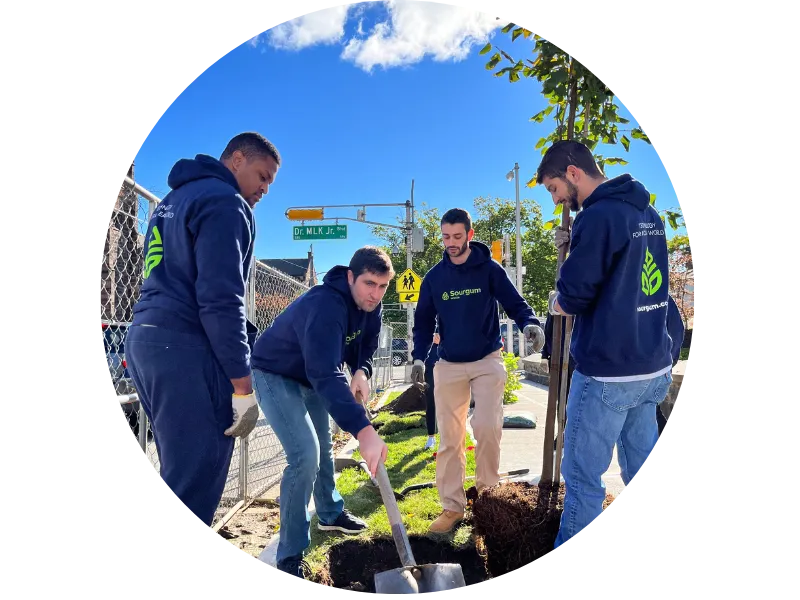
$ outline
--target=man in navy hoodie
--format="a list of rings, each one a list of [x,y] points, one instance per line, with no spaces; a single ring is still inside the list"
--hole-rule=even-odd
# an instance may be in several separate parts
[[[656,412],[658,404],[664,400],[671,382],[672,344],[667,328],[668,290],[668,259],[664,225],[651,203],[647,188],[627,174],[609,180],[602,175],[588,147],[573,141],[560,141],[548,149],[537,172],[537,179],[551,194],[555,204],[565,203],[576,213],[568,257],[562,265],[556,291],[550,297],[550,314],[575,315],[570,352],[576,363],[569,394],[562,471],[567,490],[556,548],[576,534],[601,513],[606,490],[601,478],[611,463],[614,446],[618,444],[622,479],[627,485],[643,464],[658,438]]]
[[[379,463],[385,462],[387,447],[370,424],[364,408],[357,400],[358,395],[366,402],[370,394],[369,380],[372,374],[372,358],[377,348],[381,325],[382,299],[394,274],[389,256],[377,247],[364,247],[354,254],[348,267],[338,265],[327,272],[322,285],[315,286],[287,307],[258,339],[253,352],[254,379],[260,406],[286,452],[287,462],[281,481],[280,538],[277,550],[277,568],[303,579],[305,564],[301,556],[310,543],[310,520],[308,505],[313,494],[320,530],[359,534],[367,525],[344,509],[342,497],[336,489],[329,417],[358,440],[360,453],[374,476]],[[343,370],[345,363],[353,375],[349,386]]]
[[[532,343],[537,353],[544,343],[544,333],[532,310],[515,288],[501,266],[492,260],[488,246],[472,240],[474,233],[469,213],[461,209],[450,209],[440,220],[445,249],[443,257],[424,277],[415,314],[412,382],[424,380],[424,360],[428,354],[437,318],[440,341],[438,352],[439,359],[434,368],[436,416],[440,437],[436,469],[437,487],[444,512],[429,526],[432,533],[449,532],[463,516],[466,503],[464,486],[466,461],[465,448],[466,422],[472,392],[475,403],[471,424],[476,438],[476,486],[478,490],[495,485],[499,480],[498,474],[503,420],[502,399],[507,375],[501,351],[503,346],[500,334],[498,301]]]
[[[246,437],[257,423],[258,409],[252,385],[250,355],[256,329],[245,317],[245,291],[252,258],[255,230],[253,208],[274,181],[281,161],[275,146],[258,133],[242,133],[231,140],[218,160],[205,154],[176,162],[167,179],[171,190],[153,212],[145,239],[144,279],[126,340],[127,367],[150,422],[160,461],[160,474],[174,493],[203,521],[210,526],[224,489],[234,445],[234,437]]]

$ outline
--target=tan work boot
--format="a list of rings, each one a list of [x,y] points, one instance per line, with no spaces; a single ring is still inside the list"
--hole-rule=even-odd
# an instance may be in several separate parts
[[[458,512],[445,509],[441,514],[429,527],[429,532],[434,533],[449,533],[459,521],[463,518],[464,514],[463,512]]]

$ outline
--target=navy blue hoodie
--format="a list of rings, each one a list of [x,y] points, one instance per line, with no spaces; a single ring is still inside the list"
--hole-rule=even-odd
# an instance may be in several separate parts
[[[321,396],[330,415],[340,427],[354,436],[369,423],[363,408],[354,398],[341,367],[346,363],[353,373],[361,368],[369,378],[372,374],[372,358],[378,346],[382,308],[381,303],[373,312],[365,312],[358,308],[352,297],[347,278],[348,267],[338,266],[328,271],[321,285],[315,286],[288,306],[263,333],[255,343],[252,360],[254,368],[293,379],[313,389]]]
[[[668,257],[664,226],[657,212],[650,204],[650,194],[642,184],[626,174],[604,182],[584,201],[582,209],[575,218],[569,255],[562,266],[557,285],[559,303],[566,313],[575,315],[571,352],[581,373],[593,377],[628,377],[655,373],[671,366],[671,341],[667,331],[668,285]]]
[[[522,331],[527,324],[540,325],[532,310],[517,291],[503,268],[497,263],[491,260],[489,248],[482,243],[472,241],[470,245],[471,252],[466,262],[460,265],[454,264],[445,250],[441,260],[423,278],[414,319],[412,359],[424,361],[428,354],[438,314],[438,330],[440,334],[439,357],[450,362],[474,362],[503,347],[500,332],[498,308],[498,301]]]
[[[252,210],[242,197],[235,177],[222,163],[210,156],[197,155],[195,159],[182,159],[175,164],[167,178],[171,190],[157,207],[149,223],[145,241],[145,266],[140,298],[134,309],[133,324],[148,324],[187,333],[205,334],[217,359],[229,379],[250,375],[250,351],[258,330],[246,320],[245,295],[255,236],[255,225]]]
[[[677,305],[670,295],[667,316],[667,328],[672,344],[671,349],[673,364],[674,367],[680,358],[680,353],[683,343],[685,332],[683,321]]]

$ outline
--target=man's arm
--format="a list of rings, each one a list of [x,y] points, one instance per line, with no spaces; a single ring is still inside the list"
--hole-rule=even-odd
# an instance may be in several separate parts
[[[578,315],[587,311],[592,307],[603,285],[614,262],[616,253],[621,249],[612,247],[608,216],[601,213],[583,213],[576,219],[572,234],[570,253],[562,265],[557,285],[557,295],[552,307],[561,315]]]
[[[413,340],[414,347],[412,353],[412,360],[417,360],[424,361],[428,354],[432,343],[436,322],[436,310],[433,300],[428,277],[423,279],[417,306],[414,313]]]
[[[499,301],[504,310],[516,323],[522,331],[526,325],[534,324],[541,327],[542,325],[535,316],[531,308],[514,286],[505,271],[499,265],[493,264],[491,274],[492,287],[495,298]]]
[[[324,311],[319,309],[310,316],[305,323],[297,321],[294,325],[301,343],[307,377],[313,389],[320,395],[327,411],[339,426],[356,437],[361,430],[370,425],[363,408],[355,399],[341,366],[343,361],[341,349],[345,335],[346,321],[346,307],[342,306],[340,311],[328,306]]]
[[[373,372],[373,357],[379,345],[379,341],[382,318],[382,308],[367,315],[367,323],[365,328],[364,337],[361,344],[360,357],[360,362],[356,366],[356,370],[362,370],[367,378],[370,380]]]
[[[243,260],[252,242],[250,227],[251,214],[247,214],[244,207],[238,199],[226,197],[207,200],[200,211],[189,221],[189,227],[194,237],[194,248],[197,273],[195,288],[200,320],[209,339],[213,351],[228,378],[234,383],[235,393],[248,395],[252,390],[250,354],[245,304],[247,274],[243,270]]]

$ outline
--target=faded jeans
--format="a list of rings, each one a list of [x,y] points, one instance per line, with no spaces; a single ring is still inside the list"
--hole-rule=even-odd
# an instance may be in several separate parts
[[[276,557],[278,563],[289,557],[301,556],[303,552],[310,544],[310,517],[308,506],[313,493],[315,508],[320,520],[326,523],[333,523],[342,512],[344,505],[342,498],[335,486],[331,434],[328,413],[321,398],[314,390],[286,377],[253,369],[254,385],[262,411],[283,446],[288,464],[283,473],[280,489],[280,537]]]
[[[601,514],[606,492],[602,476],[609,468],[616,443],[622,478],[626,486],[639,470],[653,448],[658,438],[656,415],[657,405],[664,400],[672,380],[670,372],[648,380],[629,382],[602,382],[582,374],[576,370],[573,375],[567,406],[567,417],[562,470],[566,488],[564,508],[555,547],[559,546],[579,532]]]

